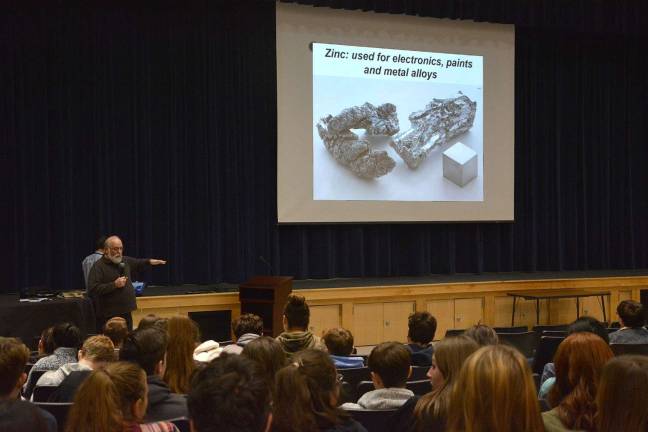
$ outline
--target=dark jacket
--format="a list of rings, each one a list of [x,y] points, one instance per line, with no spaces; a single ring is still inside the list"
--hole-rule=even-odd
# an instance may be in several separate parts
[[[408,344],[407,346],[411,352],[411,364],[414,366],[418,366],[427,367],[431,366],[431,361],[434,348],[431,344],[426,347],[422,347],[416,344]]]
[[[80,370],[71,372],[61,383],[49,398],[48,402],[73,402],[76,392],[80,386],[92,372],[92,370]]]
[[[158,375],[147,375],[148,391],[148,408],[146,413],[145,422],[154,422],[182,417],[188,417],[187,400],[185,395],[172,393],[166,383]]]
[[[128,313],[136,309],[135,291],[131,279],[131,271],[135,272],[140,271],[150,265],[149,259],[137,259],[124,256],[123,261],[125,265],[122,274],[128,278],[125,286],[122,289],[115,286],[114,281],[122,275],[118,264],[113,263],[110,259],[104,256],[95,263],[91,269],[88,278],[88,294],[94,303],[96,316],[102,318],[107,318]]]

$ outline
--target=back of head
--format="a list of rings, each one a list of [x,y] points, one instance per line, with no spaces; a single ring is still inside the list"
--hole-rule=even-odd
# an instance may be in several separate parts
[[[148,314],[142,318],[139,322],[136,329],[141,330],[154,326],[158,321],[163,320],[164,319],[154,314]],[[166,332],[166,327],[165,330]]]
[[[257,363],[262,374],[274,387],[274,380],[277,372],[286,365],[286,357],[284,352],[280,343],[273,338],[267,336],[263,336],[253,340],[246,344],[241,353],[245,357]]]
[[[200,340],[199,330],[197,324],[189,318],[184,316],[177,316],[169,319],[167,324],[168,338],[166,365],[166,370],[164,375],[164,379],[173,393],[187,393],[189,389],[190,379],[195,368],[195,364],[193,358],[193,352]]]
[[[602,432],[648,431],[648,357],[644,356],[624,355],[613,359],[608,362],[603,370],[597,394],[597,431]]]
[[[78,349],[81,344],[81,334],[79,328],[70,323],[62,323],[54,326],[52,332],[52,337],[55,348],[63,348],[61,347]]]
[[[646,322],[645,310],[642,304],[636,301],[630,300],[624,300],[617,306],[617,312],[624,326],[632,328],[638,328],[644,326]]]
[[[106,246],[105,244],[107,239],[107,237],[106,235],[102,235],[96,240],[95,249],[96,250],[104,250]]]
[[[405,387],[410,371],[411,357],[411,352],[402,343],[396,342],[385,342],[374,347],[369,356],[367,364],[371,372],[377,374],[381,379],[386,388],[392,387],[403,388]]]
[[[122,431],[124,427],[124,422],[131,421],[135,422],[143,420],[135,417],[134,403],[144,404],[146,400],[146,378],[143,370],[137,365],[127,362],[116,362],[108,365],[104,368],[93,371],[87,379],[81,384],[75,396],[74,403],[70,411],[66,427],[66,432]]]
[[[127,323],[125,319],[121,317],[113,317],[106,322],[103,329],[103,334],[111,339],[115,347],[119,348],[128,333],[128,328]]]
[[[292,329],[299,329],[306,330],[308,326],[309,322],[310,313],[308,304],[306,302],[305,297],[292,294],[288,296],[288,298],[284,310],[284,315],[286,319],[288,327]]]
[[[277,396],[274,402],[273,419],[273,431],[283,432],[288,431],[307,431],[330,428],[345,421],[350,417],[347,413],[335,406],[339,395],[339,386],[335,367],[330,357],[326,352],[315,349],[307,349],[294,355],[290,364],[279,371],[276,378]]]
[[[232,322],[232,330],[236,338],[239,339],[242,335],[250,333],[259,335],[259,336],[263,335],[263,322],[262,318],[257,315],[247,313],[249,314],[242,314],[239,318]]]
[[[595,334],[602,338],[606,343],[609,343],[609,337],[608,332],[606,327],[603,323],[592,317],[584,316],[577,319],[569,325],[568,330],[569,335],[579,332],[587,332]]]
[[[115,347],[111,339],[103,335],[96,335],[85,340],[81,348],[83,355],[89,360],[93,362],[111,362],[116,360],[115,355]]]
[[[267,382],[259,372],[256,364],[243,356],[231,355],[224,353],[197,372],[192,381],[192,385],[188,397],[188,410],[196,432],[227,432],[231,431],[254,432],[264,431],[270,411],[270,394]]]
[[[137,329],[129,334],[124,341],[119,353],[119,359],[122,361],[127,361],[136,363],[145,371],[147,375],[154,375],[156,372],[156,367],[160,361],[163,361],[167,347],[167,336],[165,332],[156,327],[152,327],[141,330]]]
[[[422,312],[416,312],[410,315],[408,319],[408,337],[412,342],[422,344],[429,344],[434,338],[437,327],[437,320],[429,312],[426,311]]]
[[[482,346],[497,345],[499,342],[498,337],[494,329],[486,325],[482,324],[477,324],[467,329],[463,334],[473,339],[478,345]]]
[[[594,416],[596,412],[595,399],[598,384],[603,367],[607,361],[613,357],[613,353],[605,342],[595,334],[587,332],[578,332],[570,335],[560,344],[554,358],[556,373],[556,381],[549,392],[548,399],[551,406],[557,406],[558,415],[565,426],[571,429],[584,429],[589,430],[594,428]]]
[[[459,430],[467,432],[489,431],[508,432],[524,431],[529,432],[540,432],[545,430],[540,416],[539,407],[531,372],[526,359],[516,349],[502,345],[493,345],[480,348],[465,361],[454,387],[462,390],[453,392],[450,407],[449,430]]]
[[[54,342],[52,337],[53,327],[48,327],[42,331],[41,336],[39,343],[39,355],[51,355],[55,349]]]
[[[46,420],[36,406],[26,401],[18,400],[6,400],[0,402],[0,430],[4,432],[49,432],[49,428]]]
[[[354,340],[353,336],[349,330],[342,328],[334,328],[328,330],[323,336],[322,338],[330,354],[338,356],[350,356],[353,351],[354,344]]]
[[[29,349],[19,340],[14,338],[0,337],[0,399],[9,396],[16,387],[19,379],[24,372],[26,363],[29,359]]]

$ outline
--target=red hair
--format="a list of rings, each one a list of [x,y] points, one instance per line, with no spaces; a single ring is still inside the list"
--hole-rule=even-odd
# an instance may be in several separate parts
[[[598,385],[604,365],[613,357],[613,353],[605,341],[594,333],[580,332],[568,336],[560,345],[554,358],[556,370],[556,381],[549,393],[548,399],[551,406],[557,406],[557,414],[566,428],[570,429],[595,430],[595,425],[596,406],[595,401]]]

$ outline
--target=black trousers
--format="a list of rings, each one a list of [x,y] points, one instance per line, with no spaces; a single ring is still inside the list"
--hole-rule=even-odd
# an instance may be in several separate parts
[[[97,334],[103,334],[103,328],[106,322],[112,318],[117,317],[125,318],[129,332],[133,330],[133,325],[132,316],[130,312],[118,315],[113,315],[109,317],[97,317],[96,322],[96,330]]]

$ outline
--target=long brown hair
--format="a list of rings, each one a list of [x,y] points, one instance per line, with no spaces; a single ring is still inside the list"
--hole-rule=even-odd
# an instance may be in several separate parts
[[[168,335],[168,339],[166,363],[166,370],[163,378],[173,393],[181,393],[186,394],[189,390],[191,377],[195,369],[195,364],[193,360],[193,353],[197,342],[199,342],[199,332],[197,324],[188,317],[177,316],[169,319],[167,329]]]
[[[275,378],[279,370],[286,365],[286,357],[281,344],[271,337],[266,336],[262,336],[247,343],[240,354],[257,363],[260,371],[268,383],[274,401],[276,392]]]
[[[334,406],[339,392],[336,369],[328,353],[313,349],[307,349],[294,355],[290,364],[279,371],[276,378],[277,392],[277,397],[274,402],[273,421],[273,432],[288,432],[309,431],[330,428],[346,421],[350,418],[349,414]]]
[[[594,418],[596,413],[595,399],[599,380],[605,363],[613,357],[612,351],[602,338],[592,333],[584,332],[578,332],[567,337],[559,346],[554,358],[556,373],[556,380],[548,395],[548,401],[551,406],[556,408],[558,416],[566,428],[572,429],[595,430]]]
[[[447,418],[450,401],[455,382],[463,364],[467,358],[479,348],[479,345],[472,339],[466,336],[459,336],[442,340],[435,345],[434,356],[434,362],[444,379],[442,385],[423,396],[419,400],[414,411],[415,418],[418,425],[416,429],[421,430],[426,423],[437,421],[441,421],[445,422]]]
[[[597,431],[604,432],[648,431],[648,356],[626,355],[612,359],[608,362],[603,370],[597,394]]]
[[[133,404],[140,399],[146,398],[146,374],[138,365],[128,362],[117,362],[109,364],[103,369],[95,370],[80,386],[75,396],[74,403],[70,411],[65,430],[69,432],[93,432],[97,431],[114,432],[123,431],[127,422],[142,420],[133,418]]]
[[[477,432],[495,431],[502,432],[544,432],[535,387],[527,360],[517,351],[511,347],[499,345],[481,347],[466,360],[460,372],[452,392],[448,423],[448,431]]]

